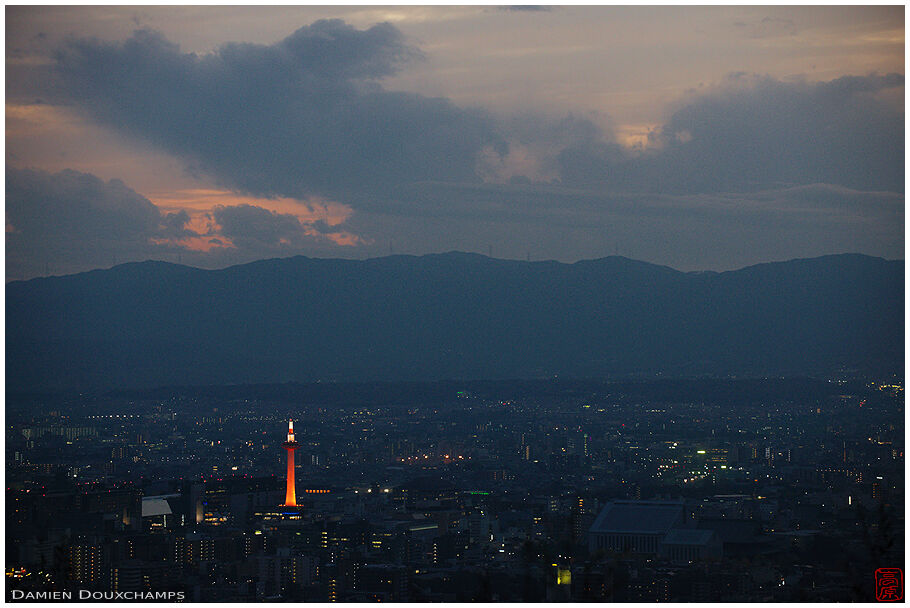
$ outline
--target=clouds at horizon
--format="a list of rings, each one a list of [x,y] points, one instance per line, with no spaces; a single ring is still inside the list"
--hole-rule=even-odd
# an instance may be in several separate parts
[[[603,240],[633,242],[644,257],[679,267],[712,267],[711,260],[777,256],[798,257],[852,250],[900,258],[903,247],[904,118],[902,74],[847,75],[823,81],[734,73],[718,84],[693,88],[649,135],[643,147],[630,147],[599,122],[574,114],[505,115],[476,107],[460,106],[446,99],[387,89],[382,82],[409,69],[425,56],[397,27],[386,23],[360,29],[338,19],[317,21],[272,44],[226,43],[210,53],[186,53],[159,32],[139,29],[123,42],[73,37],[55,52],[52,78],[41,79],[42,102],[69,106],[96,124],[179,159],[190,174],[242,196],[262,198],[262,203],[216,204],[204,220],[181,209],[163,211],[137,193],[126,196],[109,182],[97,191],[122,202],[123,225],[143,208],[156,226],[119,235],[121,242],[134,242],[134,257],[160,252],[162,247],[191,252],[202,265],[222,264],[227,247],[246,260],[259,256],[338,251],[343,244],[369,255],[383,254],[385,242],[407,240],[410,251],[485,250],[484,242],[503,242],[496,251],[519,258],[529,243],[545,244],[550,257],[568,259],[606,254]],[[354,212],[343,223],[322,221],[270,207],[270,199],[337,201]],[[35,196],[22,195],[18,218],[24,227],[50,209]],[[87,239],[100,211],[93,210],[55,238]],[[64,204],[60,190],[71,186],[74,209],[87,195],[58,174],[44,181],[56,183],[55,205]],[[48,236],[22,229],[15,242]],[[7,224],[19,229],[8,204]],[[198,238],[218,241],[203,251]],[[723,255],[724,247],[738,249],[736,255]],[[35,204],[32,215],[21,209]]]
[[[254,205],[216,205],[212,212],[190,215],[186,210],[166,212],[119,180],[104,181],[94,175],[68,170],[53,174],[43,171],[8,167],[6,174],[6,238],[7,280],[24,278],[50,270],[57,274],[140,259],[175,259],[175,254],[186,255],[188,262],[204,263],[202,259],[206,255],[222,262],[286,255],[307,242],[318,242],[324,247],[330,242],[339,245],[354,245],[359,239],[345,231],[341,225],[273,211]]]

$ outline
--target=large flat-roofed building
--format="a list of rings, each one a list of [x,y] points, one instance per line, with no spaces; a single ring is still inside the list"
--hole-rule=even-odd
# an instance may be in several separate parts
[[[720,559],[722,555],[722,542],[716,533],[709,529],[672,529],[667,533],[662,542],[659,552],[661,556],[673,561],[684,562],[699,561],[707,559]]]
[[[598,550],[647,554],[657,554],[666,535],[671,529],[683,527],[685,523],[685,510],[683,501],[643,501],[621,500],[608,503],[601,511],[588,532],[589,549],[593,552]]]

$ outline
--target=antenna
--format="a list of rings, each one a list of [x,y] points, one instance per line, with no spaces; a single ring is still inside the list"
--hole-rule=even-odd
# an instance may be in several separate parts
[[[493,254],[493,250],[492,245],[491,243],[488,247],[488,257],[492,258]]]

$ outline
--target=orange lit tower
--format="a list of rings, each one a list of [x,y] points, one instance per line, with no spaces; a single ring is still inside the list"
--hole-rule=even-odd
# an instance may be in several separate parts
[[[282,444],[282,447],[288,451],[287,463],[286,499],[283,506],[292,507],[296,507],[295,477],[294,450],[300,446],[295,440],[293,424],[293,420],[289,420],[289,427],[287,437],[287,441]]]

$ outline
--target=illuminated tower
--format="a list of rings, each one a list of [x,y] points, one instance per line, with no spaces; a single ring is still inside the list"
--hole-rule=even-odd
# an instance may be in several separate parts
[[[288,451],[287,463],[286,498],[283,506],[292,507],[296,507],[295,478],[294,452],[299,446],[295,439],[293,424],[293,420],[289,420],[289,426],[287,440],[281,446]]]

